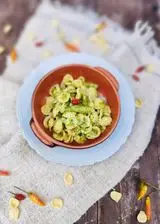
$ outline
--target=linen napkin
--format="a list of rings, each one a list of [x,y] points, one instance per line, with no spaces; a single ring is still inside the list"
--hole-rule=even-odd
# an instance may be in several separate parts
[[[160,77],[158,73],[159,69],[159,51],[153,38],[153,33],[148,25],[141,22],[137,22],[134,33],[130,33],[126,31],[117,24],[104,17],[99,18],[94,12],[78,8],[74,9],[57,3],[52,4],[48,1],[44,1],[37,10],[34,16],[29,20],[22,33],[15,48],[19,57],[13,64],[8,56],[6,71],[0,78],[0,169],[4,168],[11,171],[11,176],[0,179],[0,223],[7,224],[11,223],[8,217],[8,204],[9,196],[7,191],[12,189],[14,185],[20,186],[24,189],[34,191],[42,197],[47,202],[51,201],[54,197],[61,197],[64,201],[64,206],[60,209],[55,209],[49,204],[45,207],[41,208],[33,204],[27,199],[21,206],[20,218],[17,223],[24,224],[30,224],[34,223],[43,224],[72,224],[82,216],[90,206],[103,196],[120,181],[138,158],[142,155],[150,140],[160,100],[160,90],[159,85]],[[79,44],[82,51],[96,55],[101,56],[110,61],[121,70],[129,81],[133,91],[135,98],[140,98],[143,103],[141,109],[137,109],[136,113],[135,122],[132,132],[127,141],[120,149],[117,153],[110,158],[100,163],[91,166],[83,167],[69,167],[58,164],[51,163],[46,161],[30,149],[18,126],[15,109],[16,105],[16,97],[18,93],[18,89],[32,69],[42,61],[47,60],[47,57],[57,55],[67,51],[60,37],[65,34],[69,41]],[[154,71],[150,74],[144,71],[141,74],[139,83],[132,79],[132,75],[137,67],[146,64],[150,64],[154,65]],[[71,172],[74,177],[74,184],[69,187],[65,186],[63,178],[66,172]],[[101,23],[101,21],[107,22],[107,27],[97,35],[94,31],[97,23]],[[44,46],[38,48],[35,43],[38,41],[45,42]],[[60,26],[60,33],[56,30]]]

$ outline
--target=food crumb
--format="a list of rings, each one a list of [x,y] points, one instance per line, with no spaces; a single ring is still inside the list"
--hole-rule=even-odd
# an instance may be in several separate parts
[[[69,186],[73,184],[74,178],[73,180],[73,175],[71,173],[67,172],[64,176],[64,181],[66,186],[67,184]]]
[[[57,28],[59,24],[59,21],[54,19],[51,21],[51,23],[52,27]]]
[[[120,192],[113,190],[112,192],[111,190],[110,197],[111,199],[118,203],[122,197],[122,194]]]
[[[6,48],[4,46],[0,45],[0,54],[1,56],[4,52],[5,54]]]
[[[138,97],[135,101],[136,108],[140,109],[141,108],[143,103],[142,99],[139,98]]]
[[[10,33],[12,29],[12,25],[10,24],[6,24],[5,26],[4,24],[3,31],[4,34],[9,34]]]
[[[63,199],[57,197],[56,199],[55,197],[51,203],[53,207],[54,208],[58,208],[59,209],[63,207],[64,203]]]
[[[45,50],[42,54],[43,59],[44,58],[48,58],[52,56],[53,56],[53,52],[49,51],[50,50]]]
[[[140,211],[137,217],[137,221],[140,223],[146,223],[147,221],[147,217],[145,212],[144,211]]]
[[[155,66],[152,64],[147,64],[145,68],[146,72],[151,73],[153,73],[155,70]]]
[[[29,32],[28,35],[28,39],[32,41],[36,39],[36,35],[32,32]]]

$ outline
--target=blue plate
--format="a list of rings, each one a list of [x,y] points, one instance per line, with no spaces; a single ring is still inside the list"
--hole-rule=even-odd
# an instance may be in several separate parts
[[[20,126],[23,131],[25,139],[27,140],[31,148],[33,149],[41,156],[45,159],[54,162],[72,166],[81,166],[90,165],[99,162],[108,158],[118,151],[123,143],[124,144],[128,137],[131,132],[134,121],[135,115],[135,105],[134,98],[132,92],[128,83],[122,74],[112,65],[105,60],[101,58],[83,53],[71,53],[54,57],[41,64],[34,70],[31,73],[26,79],[24,83],[21,87],[18,95],[17,104],[17,115]],[[42,77],[48,72],[57,67],[62,65],[73,64],[73,63],[84,64],[92,66],[100,66],[106,69],[114,75],[118,81],[120,86],[119,92],[121,103],[121,113],[119,121],[117,127],[109,138],[100,144],[90,148],[82,150],[73,150],[58,146],[51,148],[45,145],[35,136],[30,127],[29,123],[32,116],[31,113],[31,101],[33,92],[37,84]]]

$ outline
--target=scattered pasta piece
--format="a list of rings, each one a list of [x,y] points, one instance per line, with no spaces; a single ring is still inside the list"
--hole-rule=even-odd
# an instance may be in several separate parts
[[[12,220],[17,221],[19,217],[20,210],[17,208],[10,208],[9,211],[9,219]]]
[[[144,211],[140,211],[137,217],[137,221],[140,223],[146,223],[147,221],[147,217],[145,212]]]
[[[10,24],[6,24],[3,28],[3,33],[5,34],[9,34],[10,33],[12,29],[12,25]]]
[[[17,53],[15,49],[13,49],[10,54],[11,61],[14,63],[16,61],[17,57]]]
[[[57,35],[58,39],[64,42],[65,40],[65,33],[61,27],[59,25],[57,28]]]
[[[61,30],[58,32],[58,38],[63,41],[64,41],[65,37],[65,33]]]
[[[102,50],[107,50],[109,45],[107,40],[105,39],[104,35],[100,33],[101,34],[94,34],[90,37],[90,41],[97,45],[98,46],[102,48],[104,49]]]
[[[64,181],[66,186],[67,184],[69,186],[73,184],[74,180],[73,175],[71,173],[67,172],[64,176]]]
[[[19,200],[18,200],[15,198],[10,198],[9,203],[9,218],[10,220],[14,220],[14,221],[18,220],[19,216],[19,209],[18,208],[20,203]]]
[[[94,34],[90,36],[89,39],[91,42],[95,42],[97,39],[97,34]]]
[[[50,50],[45,50],[42,54],[43,58],[48,58],[52,56],[53,56],[53,52],[49,51]]]
[[[51,22],[51,24],[53,28],[57,28],[59,25],[59,21],[55,19],[54,18]]]
[[[9,204],[9,208],[18,208],[18,207],[20,203],[18,199],[17,201],[17,199],[12,197],[11,199],[10,197]]]
[[[111,199],[118,203],[122,197],[122,194],[121,193],[114,190],[110,193],[110,195]]]
[[[135,101],[136,108],[140,109],[142,107],[143,101],[139,98],[138,97]]]
[[[155,70],[155,66],[152,64],[148,64],[148,66],[147,64],[145,68],[146,72],[150,73],[153,73]]]
[[[53,207],[54,208],[58,208],[59,209],[63,207],[64,203],[64,201],[60,198],[54,198],[52,202],[51,203]]]
[[[36,39],[36,35],[32,32],[29,32],[28,35],[28,39],[32,41]]]
[[[107,23],[104,21],[102,21],[102,22],[96,25],[95,30],[96,33],[101,31],[105,29],[107,27]]]
[[[1,56],[4,52],[5,54],[6,48],[4,46],[0,45],[0,54]]]

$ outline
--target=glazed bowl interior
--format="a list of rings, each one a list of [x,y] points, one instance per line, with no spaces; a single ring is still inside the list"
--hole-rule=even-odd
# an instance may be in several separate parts
[[[33,119],[37,128],[42,133],[51,141],[58,145],[70,148],[79,149],[87,148],[98,144],[106,139],[112,133],[116,126],[119,119],[120,111],[120,102],[117,90],[116,89],[110,80],[106,75],[99,71],[91,67],[83,65],[69,65],[60,67],[50,72],[46,75],[40,81],[36,87],[32,99],[32,113]],[[63,78],[67,74],[71,74],[73,77],[75,79],[81,76],[85,77],[86,81],[89,82],[96,83],[98,86],[98,91],[101,96],[103,96],[110,107],[112,112],[112,118],[113,120],[110,126],[108,126],[104,132],[97,138],[92,140],[88,140],[83,144],[79,144],[75,142],[71,143],[66,143],[58,141],[52,138],[52,133],[43,126],[43,122],[44,116],[41,111],[41,108],[45,103],[46,98],[49,94],[49,90],[52,86],[56,84],[60,84]]]

